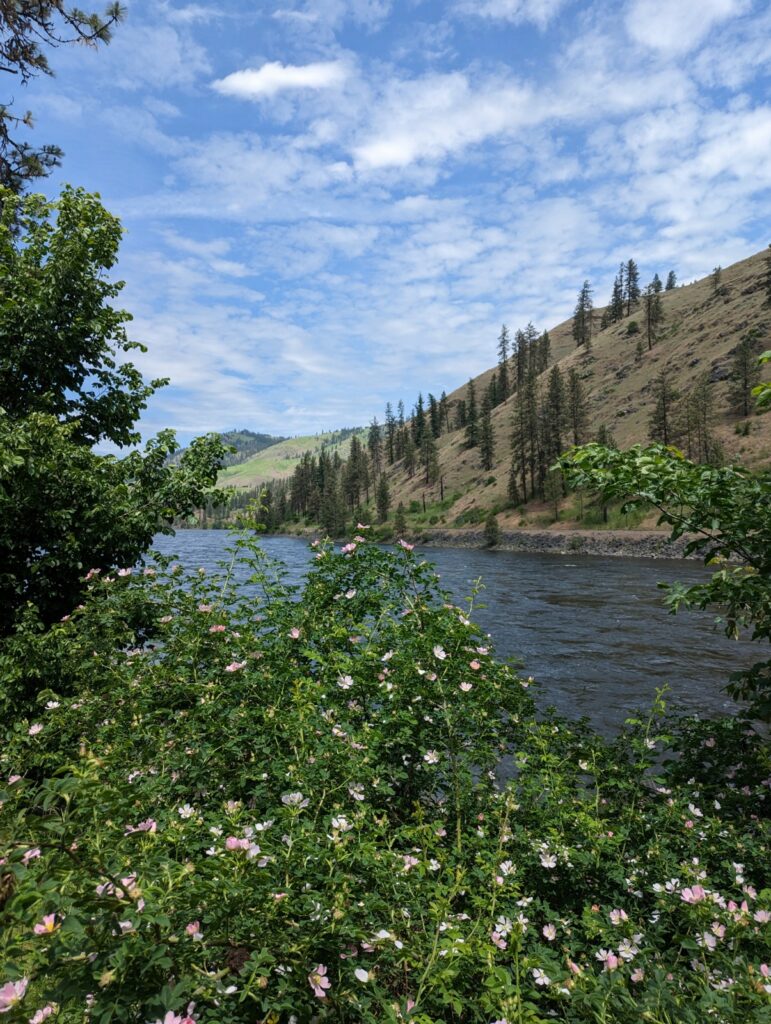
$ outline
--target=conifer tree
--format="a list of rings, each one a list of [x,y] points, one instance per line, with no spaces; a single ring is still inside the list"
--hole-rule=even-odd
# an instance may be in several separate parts
[[[523,331],[518,329],[515,335],[515,343],[514,347],[515,359],[515,384],[517,390],[521,389],[527,374],[527,339]]]
[[[480,427],[480,455],[482,468],[487,471],[492,470],[494,463],[494,432],[491,415],[491,402],[486,398],[483,403]]]
[[[439,405],[433,394],[429,393],[428,398],[428,420],[431,433],[434,439],[439,437],[441,432],[441,426],[439,412]]]
[[[511,446],[512,456],[512,466],[517,465],[521,484],[521,500],[526,503],[528,499],[527,477],[526,410],[524,394],[521,389],[517,395],[517,399],[513,408]]]
[[[539,344],[538,371],[540,373],[544,372],[548,367],[551,357],[551,352],[550,348],[551,344],[550,337],[548,330],[544,330],[541,336]]]
[[[498,340],[498,393],[501,403],[507,400],[509,393],[509,378],[508,363],[509,359],[511,342],[507,326],[504,322]]]
[[[605,447],[617,449],[618,446],[614,436],[609,428],[605,424],[601,424],[597,432],[596,443],[605,446]]]
[[[710,278],[712,286],[713,294],[717,294],[720,289],[722,273],[722,269],[719,265],[714,268]]]
[[[626,315],[630,315],[632,310],[639,304],[640,296],[639,277],[639,273],[637,265],[634,259],[629,259],[624,266],[623,299],[626,305]]]
[[[381,429],[375,416],[370,425],[367,442],[373,472],[375,476],[381,474],[382,464],[382,440]]]
[[[476,447],[479,443],[479,436],[478,413],[476,401],[475,386],[472,378],[470,379],[467,387],[466,406],[466,425],[465,444],[467,448]]]
[[[703,374],[684,396],[673,418],[673,433],[689,459],[697,462],[716,465],[721,461],[721,449],[712,429],[713,408],[712,391],[707,374]]]
[[[390,401],[386,404],[385,417],[386,453],[387,460],[389,465],[393,465],[396,459],[396,450],[395,446],[396,432],[396,422]]]
[[[412,437],[412,433],[408,430],[405,430],[404,453],[404,457],[405,469],[409,478],[413,478],[416,468],[416,448]]]
[[[678,391],[672,386],[670,372],[664,367],[655,379],[653,392],[654,402],[654,409],[649,421],[649,433],[651,440],[660,442],[666,445],[672,443],[676,404],[680,396]]]
[[[613,289],[608,309],[610,323],[616,323],[622,321],[624,314],[624,291],[623,287],[624,273],[624,266],[622,263],[619,272],[614,280]]]
[[[407,526],[405,509],[403,503],[400,501],[396,509],[394,517],[394,530],[397,538],[403,538],[407,532]]]
[[[658,274],[659,273],[654,273],[654,276],[652,280],[651,285],[653,292],[657,294],[661,292],[663,288],[663,286]]]
[[[422,394],[419,394],[416,405],[413,410],[411,421],[411,429],[413,441],[416,448],[420,447],[426,427],[424,403]]]
[[[525,441],[527,453],[527,462],[530,480],[530,492],[534,495],[537,489],[536,482],[541,461],[540,453],[541,449],[541,435],[537,385],[535,374],[531,373],[527,377],[523,393],[523,399],[525,430]]]
[[[579,293],[573,317],[572,334],[577,346],[590,346],[592,337],[592,323],[593,315],[592,292],[589,281],[585,280]]]
[[[516,451],[512,454],[507,485],[507,495],[510,506],[515,507],[520,504],[520,496],[518,479],[520,472],[520,467]]]
[[[385,472],[379,478],[376,495],[376,502],[378,522],[383,524],[387,519],[390,506],[390,492]]]
[[[448,397],[446,393],[443,389],[439,402],[439,411],[440,433],[450,433],[449,407]]]
[[[733,411],[744,417],[748,417],[755,406],[751,394],[753,388],[759,383],[762,371],[757,358],[760,348],[760,335],[758,329],[752,329],[742,337],[735,351],[730,373],[730,380],[729,401]]]
[[[645,289],[643,304],[646,336],[648,351],[652,350],[653,345],[658,339],[660,325],[663,320],[663,309],[660,294],[655,288],[653,281]]]
[[[500,529],[495,512],[490,510],[485,520],[484,529],[485,545],[488,547],[493,547],[500,543]]]
[[[434,483],[439,479],[439,470],[438,455],[436,443],[430,431],[426,430],[424,434],[420,451],[420,460],[425,472],[425,482],[428,486]]]
[[[549,375],[547,390],[543,411],[545,452],[547,461],[552,462],[562,454],[564,435],[567,419],[566,401],[564,384],[561,372],[558,365],[554,365]]]
[[[673,290],[676,286],[676,282],[677,278],[674,270],[670,270],[668,274],[665,286],[665,291]]]
[[[577,446],[583,443],[586,437],[588,416],[587,403],[582,383],[576,370],[572,367],[569,371],[568,384],[568,422],[569,430],[572,436],[572,443]]]
[[[465,429],[467,422],[467,408],[465,399],[461,399],[457,401],[456,412],[456,422],[455,429]]]
[[[500,403],[498,389],[497,372],[494,370],[490,378],[486,391],[486,397],[492,409]]]

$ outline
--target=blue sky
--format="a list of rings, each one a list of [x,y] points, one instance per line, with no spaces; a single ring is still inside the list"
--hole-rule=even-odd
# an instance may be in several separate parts
[[[131,336],[150,346],[140,364],[147,375],[172,377],[172,385],[156,395],[142,422],[146,434],[171,425],[184,442],[197,433],[239,426],[287,435],[382,419],[385,401],[412,403],[419,392],[450,390],[493,363],[499,325],[549,327],[569,316],[584,277],[591,279],[598,305],[607,301],[617,264],[632,255],[640,264],[643,283],[674,268],[683,282],[749,255],[771,242],[771,7],[762,0],[618,0],[585,4],[563,0],[227,0],[213,4],[134,0],[108,49],[61,49],[50,56],[57,76],[17,90],[16,102],[34,110],[36,141],[58,143],[66,152],[63,168],[44,187],[52,194],[65,181],[98,191],[127,228],[119,271],[126,284],[122,302],[134,315]]]

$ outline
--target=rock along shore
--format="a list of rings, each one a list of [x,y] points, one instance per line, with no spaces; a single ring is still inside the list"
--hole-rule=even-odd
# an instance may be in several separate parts
[[[684,550],[689,538],[682,537],[671,543],[667,534],[652,531],[510,530],[501,530],[500,541],[493,550],[499,550],[578,555],[676,559],[685,558]],[[430,529],[422,532],[414,540],[423,546],[475,548],[486,548],[483,530],[452,530]]]

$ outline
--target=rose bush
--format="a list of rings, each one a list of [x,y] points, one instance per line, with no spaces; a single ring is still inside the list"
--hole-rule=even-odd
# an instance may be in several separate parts
[[[248,1024],[271,1022],[631,1022],[768,1021],[771,1004],[771,891],[768,886],[770,766],[766,744],[746,721],[669,722],[660,703],[612,742],[536,708],[531,683],[495,659],[491,641],[441,591],[434,571],[407,546],[382,551],[362,533],[339,550],[321,544],[303,589],[293,589],[247,536],[236,541],[232,563],[215,576],[184,572],[161,558],[147,568],[91,570],[85,603],[48,632],[22,631],[8,649],[4,668],[10,687],[40,694],[32,711],[7,720],[0,758],[0,1000],[4,1020]],[[235,584],[237,565],[251,574],[247,584]]]

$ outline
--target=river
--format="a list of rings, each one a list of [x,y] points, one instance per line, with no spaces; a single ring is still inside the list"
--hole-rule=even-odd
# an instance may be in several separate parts
[[[649,705],[657,687],[669,686],[668,705],[681,711],[706,716],[730,713],[736,706],[722,691],[730,673],[751,664],[762,653],[751,642],[726,639],[710,613],[682,612],[675,617],[666,611],[657,582],[696,582],[705,578],[707,570],[693,562],[474,550],[431,547],[423,553],[436,566],[444,585],[461,604],[479,577],[485,585],[473,618],[492,636],[498,656],[521,659],[525,671],[540,683],[538,698],[542,705],[552,705],[568,717],[588,716],[598,731],[612,735],[632,710]],[[225,556],[230,537],[226,531],[183,530],[174,537],[156,537],[155,549],[176,556],[185,567],[213,570]],[[265,552],[287,565],[289,582],[301,582],[311,557],[307,542],[296,538],[268,537],[261,540]]]

